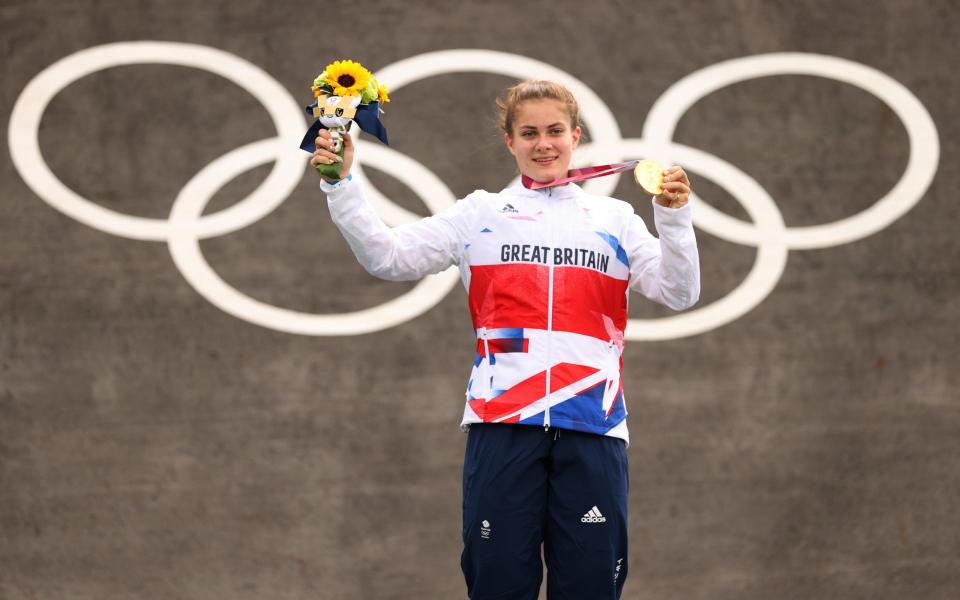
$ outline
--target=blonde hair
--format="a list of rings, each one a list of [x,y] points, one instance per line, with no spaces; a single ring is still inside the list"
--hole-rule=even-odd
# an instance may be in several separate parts
[[[496,98],[496,105],[499,112],[498,125],[506,133],[512,137],[513,133],[513,123],[517,108],[521,103],[528,100],[551,99],[559,101],[564,104],[570,120],[571,130],[580,126],[580,117],[578,104],[572,93],[563,85],[552,81],[544,80],[525,80],[507,89],[502,97]]]

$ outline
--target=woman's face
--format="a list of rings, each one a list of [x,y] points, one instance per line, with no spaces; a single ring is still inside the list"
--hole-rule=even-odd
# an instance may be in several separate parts
[[[572,152],[579,142],[581,132],[580,127],[571,128],[570,118],[565,106],[561,101],[552,99],[537,99],[522,102],[517,107],[511,134],[504,134],[504,140],[511,153],[515,156],[520,172],[538,182],[547,182],[566,176],[572,157]]]

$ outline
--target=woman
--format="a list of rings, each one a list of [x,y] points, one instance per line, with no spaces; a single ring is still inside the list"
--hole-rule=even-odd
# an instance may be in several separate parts
[[[409,281],[459,264],[478,340],[462,425],[469,432],[464,466],[462,566],[470,598],[536,599],[542,579],[541,543],[548,568],[548,598],[591,599],[619,598],[627,572],[627,416],[620,377],[629,289],[677,310],[692,306],[699,297],[699,262],[688,199],[691,191],[687,176],[679,166],[665,170],[663,192],[653,200],[658,241],[626,202],[587,194],[573,182],[532,189],[567,176],[572,154],[581,137],[579,110],[571,93],[558,83],[527,80],[511,88],[497,101],[503,138],[522,176],[520,184],[497,193],[476,191],[443,212],[406,226],[387,228],[364,199],[362,186],[348,175],[353,161],[353,142],[346,136],[341,180],[321,182],[333,219],[363,266],[376,277]],[[321,130],[311,164],[329,164],[342,159],[330,151],[330,134]]]

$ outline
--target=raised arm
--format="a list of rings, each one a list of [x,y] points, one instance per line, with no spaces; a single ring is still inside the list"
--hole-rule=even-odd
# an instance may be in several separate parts
[[[673,167],[668,169],[664,184],[664,193],[654,198],[653,202],[655,226],[659,235],[659,239],[650,234],[641,218],[635,214],[631,216],[624,241],[630,260],[630,288],[657,302],[676,310],[682,310],[693,306],[700,297],[700,276],[699,257],[692,220],[692,210],[688,202],[690,190],[688,181],[682,169]]]
[[[453,206],[438,214],[413,223],[391,228],[385,225],[364,196],[362,183],[355,181],[342,180],[334,185],[323,183],[320,187],[327,193],[328,205],[332,219],[350,246],[361,265],[374,276],[392,281],[415,280],[428,274],[437,273],[459,262],[460,253],[472,219],[472,202],[470,197],[459,201]]]
[[[331,136],[327,130],[321,130],[316,139],[316,150],[311,160],[312,165],[342,162],[342,179],[335,182],[324,177],[320,187],[327,195],[328,205],[332,219],[345,238],[361,265],[372,275],[384,279],[397,281],[418,279],[428,274],[440,272],[459,261],[460,252],[469,228],[473,204],[469,198],[460,201],[440,214],[425,218],[417,222],[392,228],[386,226],[364,196],[362,183],[353,180],[350,174],[354,153],[353,141],[349,134],[344,134],[344,159],[329,150]]]

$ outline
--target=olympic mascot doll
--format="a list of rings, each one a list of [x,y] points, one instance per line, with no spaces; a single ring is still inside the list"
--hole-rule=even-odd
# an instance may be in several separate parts
[[[348,60],[331,62],[315,80],[311,87],[315,101],[306,108],[307,114],[317,118],[302,140],[300,148],[312,154],[315,150],[315,140],[320,128],[328,129],[334,141],[333,151],[342,157],[344,153],[341,134],[348,131],[351,121],[355,121],[362,130],[376,137],[384,144],[388,143],[386,130],[380,121],[381,105],[390,101],[387,88],[378,82],[368,70],[358,63]],[[323,176],[330,179],[341,179],[341,163],[316,165],[316,169]]]

